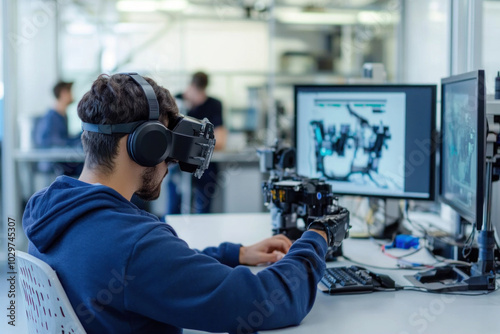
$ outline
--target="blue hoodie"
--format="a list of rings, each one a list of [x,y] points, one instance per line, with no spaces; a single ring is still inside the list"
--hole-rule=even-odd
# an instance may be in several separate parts
[[[301,239],[294,243],[289,252],[283,259],[254,275],[246,266],[238,266],[239,245],[224,243],[201,252],[190,249],[168,224],[160,222],[157,217],[139,209],[113,189],[102,185],[92,185],[62,175],[47,188],[33,195],[27,205],[23,218],[23,226],[29,241],[29,253],[46,262],[55,270],[82,324],[88,333],[181,333],[181,327],[208,331],[248,333],[252,331],[298,325],[310,310],[315,300],[316,286],[325,268],[326,243],[320,235],[314,232],[306,232]]]

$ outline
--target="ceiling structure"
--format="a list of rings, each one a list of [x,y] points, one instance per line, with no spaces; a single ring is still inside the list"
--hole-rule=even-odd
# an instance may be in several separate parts
[[[393,24],[395,19],[386,14],[393,4],[397,4],[398,0],[237,0],[97,0],[68,0],[61,5],[64,9],[64,14],[61,18],[61,22],[71,24],[76,22],[80,24],[134,22],[144,22],[164,21],[169,17],[177,17],[228,20],[270,20],[272,11],[277,22],[288,24],[327,25],[380,24]],[[270,8],[274,2],[274,9]]]

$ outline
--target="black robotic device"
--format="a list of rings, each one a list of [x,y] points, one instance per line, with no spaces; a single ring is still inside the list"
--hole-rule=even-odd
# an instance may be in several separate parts
[[[329,248],[326,258],[330,260],[342,254],[341,249],[341,242],[348,237],[349,226],[349,211],[338,205],[338,198],[333,195],[331,185],[320,179],[312,179],[300,176],[294,173],[296,163],[295,150],[290,148],[280,148],[278,142],[273,148],[259,149],[261,172],[270,174],[268,181],[264,182],[262,186],[265,204],[271,211],[273,234],[284,234],[292,240],[296,240],[313,224],[317,226],[324,226],[328,236]]]

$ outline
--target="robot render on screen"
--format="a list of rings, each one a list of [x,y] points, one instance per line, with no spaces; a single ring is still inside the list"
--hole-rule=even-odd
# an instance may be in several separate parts
[[[378,188],[388,188],[388,184],[382,180],[374,178],[374,174],[378,174],[379,163],[382,157],[383,148],[388,149],[387,141],[392,138],[388,127],[381,123],[377,125],[370,125],[367,119],[363,117],[352,108],[349,103],[345,105],[350,115],[356,119],[357,125],[355,129],[351,129],[350,124],[341,124],[338,132],[336,126],[329,126],[326,130],[322,120],[314,120],[310,122],[315,146],[316,167],[316,171],[321,173],[327,179],[333,181],[349,181],[354,174],[366,175]],[[328,171],[325,165],[325,157],[336,155],[340,158],[348,158],[346,155],[346,148],[354,148],[354,151],[348,172],[341,174],[340,172]],[[357,164],[357,160],[363,160],[363,155],[367,164],[361,165]],[[372,112],[381,112],[373,109]]]
[[[330,226],[329,230],[331,243],[326,256],[327,260],[332,259],[341,253],[340,247],[343,240],[348,237],[349,227],[349,211],[345,208],[338,205],[338,198],[333,195],[331,185],[320,179],[312,179],[295,174],[296,159],[295,150],[290,148],[282,148],[276,143],[275,147],[259,150],[261,172],[270,174],[269,180],[263,183],[264,202],[271,212],[273,234],[284,234],[292,240],[298,239],[312,223],[324,223]]]
[[[468,189],[472,188],[473,176],[470,174],[473,168],[471,156],[473,156],[477,142],[477,130],[471,124],[471,116],[468,114],[461,116],[459,111],[468,105],[466,100],[454,101],[450,98],[446,105],[451,106],[449,112],[450,112],[451,122],[447,123],[447,130],[450,135],[450,141],[448,149],[451,156],[449,157],[451,169],[457,171],[455,178],[448,186],[458,192],[462,189]],[[463,191],[461,200],[465,203],[472,205],[472,193]]]

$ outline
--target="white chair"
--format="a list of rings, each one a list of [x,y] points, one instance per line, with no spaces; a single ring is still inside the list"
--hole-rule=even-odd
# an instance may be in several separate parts
[[[33,256],[21,251],[16,251],[16,257],[18,265],[19,282],[24,300],[29,332],[31,334],[53,333],[70,334],[85,334],[85,331],[74,311],[56,273],[48,264]]]

